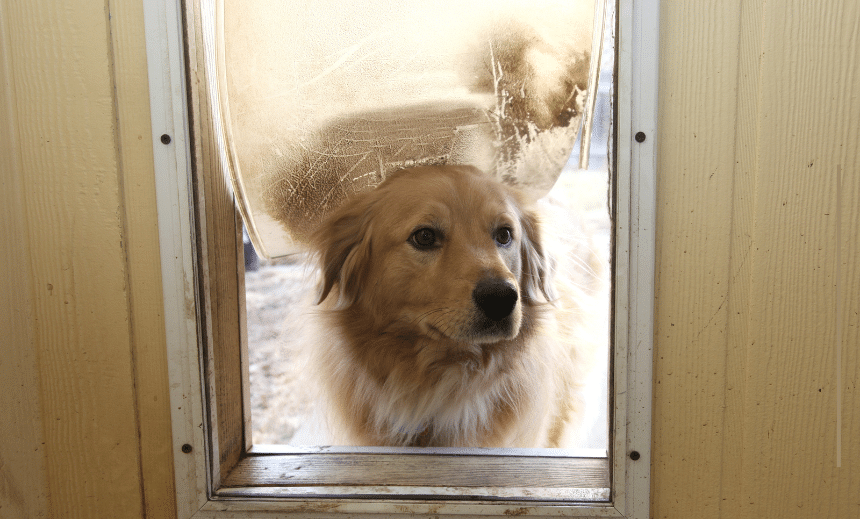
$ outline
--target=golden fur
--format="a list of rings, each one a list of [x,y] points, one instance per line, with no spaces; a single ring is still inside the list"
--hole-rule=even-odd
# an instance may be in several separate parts
[[[314,236],[323,277],[320,296],[324,334],[313,351],[333,444],[354,445],[498,447],[562,447],[580,415],[576,400],[578,345],[571,341],[571,325],[559,316],[576,320],[576,304],[557,298],[551,283],[551,265],[544,248],[537,214],[517,191],[490,179],[471,166],[415,167],[394,173],[377,188],[355,197],[327,218]]]

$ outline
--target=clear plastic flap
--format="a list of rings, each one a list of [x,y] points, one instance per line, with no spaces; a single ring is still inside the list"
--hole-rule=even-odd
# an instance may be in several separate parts
[[[588,88],[595,1],[501,0],[378,1],[326,0],[303,1],[223,0],[218,6],[214,28],[218,85],[213,103],[223,130],[226,164],[248,232],[259,253],[270,258],[301,250],[304,240],[325,215],[354,193],[373,188],[394,170],[418,164],[471,164],[539,197],[551,189],[567,161],[579,133]]]

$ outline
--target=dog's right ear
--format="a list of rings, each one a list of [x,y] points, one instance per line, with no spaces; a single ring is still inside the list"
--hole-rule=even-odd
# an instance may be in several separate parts
[[[318,304],[323,302],[337,285],[339,305],[350,306],[355,300],[369,264],[371,249],[370,236],[371,226],[363,200],[354,200],[347,203],[326,218],[313,235],[313,242],[316,248],[323,277]]]

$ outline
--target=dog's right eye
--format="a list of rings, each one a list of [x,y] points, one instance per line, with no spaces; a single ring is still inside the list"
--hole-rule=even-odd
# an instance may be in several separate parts
[[[421,228],[414,232],[410,237],[411,242],[416,248],[423,249],[428,249],[433,247],[436,245],[437,239],[435,231],[429,228]]]

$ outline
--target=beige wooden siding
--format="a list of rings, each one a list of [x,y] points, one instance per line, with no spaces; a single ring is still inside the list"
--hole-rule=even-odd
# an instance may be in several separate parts
[[[860,294],[860,93],[860,3],[849,0],[793,2],[664,2],[662,23],[658,229],[657,318],[655,355],[653,517],[860,517],[860,402],[857,395]],[[843,291],[842,388],[836,387],[836,275],[840,268]],[[837,392],[842,391],[842,467],[837,469]],[[841,167],[844,187],[837,191],[837,170]],[[836,241],[837,221],[841,223],[842,243]],[[842,197],[841,212],[837,212],[837,195]],[[835,263],[840,246],[842,265]]]
[[[0,429],[0,517],[102,518],[116,517],[168,517],[173,516],[171,444],[155,204],[148,91],[141,2],[63,2],[45,1],[0,1],[0,56],[2,67],[0,138],[2,148],[3,300],[3,357],[0,361],[3,413]]]
[[[653,446],[652,509],[654,518],[713,518],[860,517],[860,361],[860,266],[860,3],[850,0],[693,2],[662,0],[657,282]],[[0,0],[0,232],[5,237],[0,252],[0,406],[0,517],[173,517],[172,465],[158,251],[141,2],[125,0],[105,3]],[[836,387],[836,278],[842,285],[842,387]],[[841,468],[837,468],[837,418],[841,415]],[[841,166],[843,187],[836,189]],[[835,406],[841,389],[841,414]]]

